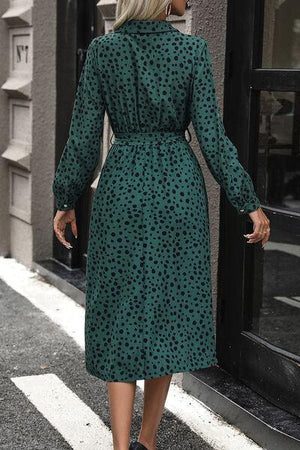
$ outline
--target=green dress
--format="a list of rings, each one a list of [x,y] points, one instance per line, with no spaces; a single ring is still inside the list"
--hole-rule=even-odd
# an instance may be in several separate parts
[[[186,138],[187,126],[192,123],[203,154],[210,170],[238,214],[247,214],[260,206],[251,178],[239,162],[236,148],[226,135],[217,104],[208,44],[203,38],[182,33],[169,22],[162,20],[126,21],[117,31],[93,38],[89,46],[77,89],[68,139],[53,181],[53,190],[58,210],[74,209],[76,202],[92,181],[99,160],[104,114],[106,110],[115,137],[107,155],[94,196],[89,231],[86,277],[85,348],[86,371],[104,381],[129,381],[158,377],[162,375],[197,370],[217,364],[213,317],[210,260],[210,240],[207,195],[200,165]]]

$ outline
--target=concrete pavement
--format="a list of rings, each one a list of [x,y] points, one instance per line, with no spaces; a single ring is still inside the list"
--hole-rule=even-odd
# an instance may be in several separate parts
[[[84,309],[41,277],[10,258],[0,258],[0,313],[1,339],[0,449],[76,449],[81,450],[112,449],[108,397],[106,383],[88,374],[85,369],[83,332],[84,318]],[[260,448],[237,429],[229,425],[207,408],[200,402],[186,393],[172,382],[158,435],[158,449],[225,450],[259,450]],[[137,437],[142,413],[143,399],[143,381],[138,381],[131,435],[133,440]]]

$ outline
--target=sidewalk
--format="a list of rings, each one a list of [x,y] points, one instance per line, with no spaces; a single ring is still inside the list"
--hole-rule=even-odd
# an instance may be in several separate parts
[[[71,299],[40,277],[12,259],[0,257],[0,324],[2,333],[1,370],[1,412],[0,449],[52,449],[105,450],[112,449],[107,388],[106,383],[86,373],[84,361],[84,309]],[[187,449],[196,450],[257,450],[261,449],[237,429],[228,424],[197,400],[187,394],[172,382],[158,435],[157,449],[183,450]],[[136,439],[139,430],[143,403],[143,380],[138,380],[131,434],[132,439]]]

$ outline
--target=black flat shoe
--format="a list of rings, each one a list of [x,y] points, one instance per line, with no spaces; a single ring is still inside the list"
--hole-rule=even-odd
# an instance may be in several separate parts
[[[129,450],[148,450],[144,445],[137,441],[135,441],[130,443]]]

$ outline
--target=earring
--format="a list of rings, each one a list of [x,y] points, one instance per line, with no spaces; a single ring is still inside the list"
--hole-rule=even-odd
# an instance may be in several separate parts
[[[172,2],[168,3],[168,4],[165,11],[167,17],[168,16],[171,14]]]

